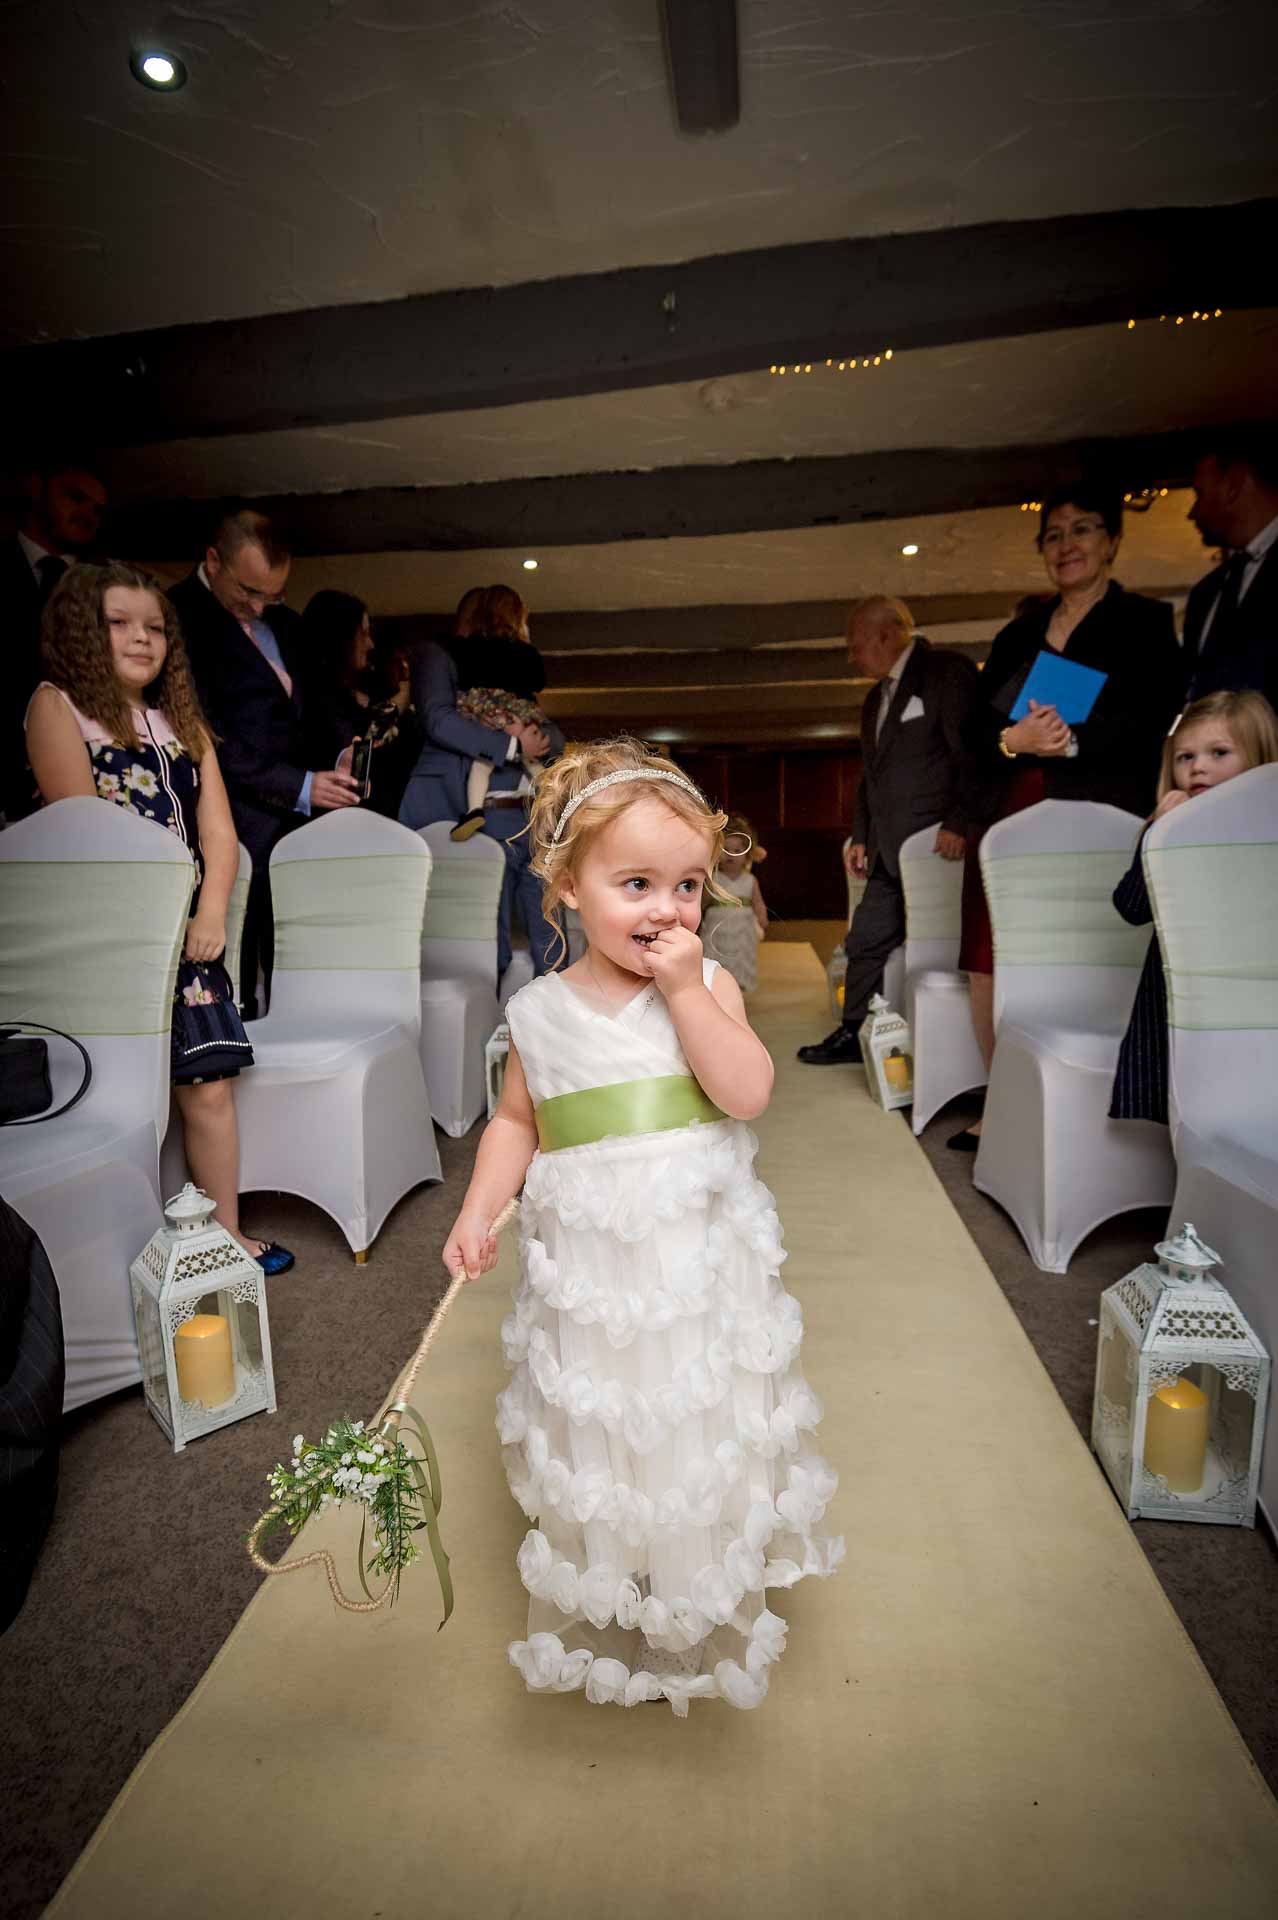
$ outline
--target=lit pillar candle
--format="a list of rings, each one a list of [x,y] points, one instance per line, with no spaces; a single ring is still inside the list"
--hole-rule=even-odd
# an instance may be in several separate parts
[[[198,1401],[206,1408],[219,1407],[234,1396],[235,1382],[229,1323],[223,1315],[197,1314],[179,1326],[173,1339],[179,1395],[186,1401]]]
[[[1181,1379],[1164,1386],[1151,1396],[1147,1409],[1144,1455],[1144,1464],[1149,1472],[1164,1477],[1171,1491],[1184,1493],[1197,1491],[1203,1483],[1207,1443],[1209,1407],[1208,1396],[1190,1381]]]

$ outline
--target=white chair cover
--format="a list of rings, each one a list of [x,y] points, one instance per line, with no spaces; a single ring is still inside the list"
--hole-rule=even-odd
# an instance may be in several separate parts
[[[506,969],[501,976],[498,993],[498,1000],[503,1016],[509,999],[525,985],[534,978],[534,964],[531,952],[526,948],[516,948]]]
[[[972,1022],[967,976],[956,969],[961,930],[962,861],[947,861],[935,852],[936,828],[930,825],[906,840],[900,849],[900,869],[906,905],[907,930],[904,951],[905,984],[903,1013],[910,1023],[914,1057],[912,1124],[916,1136],[938,1111],[957,1095],[986,1084],[987,1074]]]
[[[415,1185],[442,1177],[418,1052],[420,1026],[419,955],[431,856],[416,834],[374,813],[353,809],[322,817],[282,839],[271,854],[271,881],[275,922],[275,963],[270,1014],[249,1026],[256,1063],[236,1080],[243,1190],[277,1189],[307,1198],[332,1216],[359,1257],[369,1248],[395,1203]]]
[[[1172,1220],[1189,1219],[1223,1258],[1222,1279],[1272,1356],[1278,1348],[1278,930],[1278,766],[1248,772],[1169,814],[1149,832],[1144,857],[1168,981],[1173,1142],[1179,1167]],[[1271,1527],[1278,1525],[1278,1421],[1271,1412],[1262,1455],[1260,1502]]]
[[[85,1098],[65,1116],[40,1125],[0,1128],[0,1191],[40,1237],[59,1283],[66,1344],[65,1406],[68,1410],[141,1380],[127,1268],[162,1222],[157,1155],[169,1105],[170,1025],[175,976],[194,880],[194,867],[181,841],[166,829],[92,797],[63,800],[0,834],[0,1020],[31,1019],[77,1036],[90,1054],[94,1077]],[[78,1082],[81,1064],[62,1043],[49,1041],[55,1101],[68,1097]]]
[[[1115,1067],[1149,938],[1147,930],[1126,926],[1111,903],[1113,889],[1129,865],[1143,822],[1105,804],[1047,801],[993,825],[982,842],[981,861],[994,935],[996,1049],[973,1181],[1013,1217],[1037,1266],[1048,1272],[1065,1272],[1076,1247],[1095,1226],[1120,1212],[1171,1203],[1173,1168],[1167,1130],[1155,1123],[1108,1119]]]
[[[452,1137],[461,1137],[487,1110],[485,1047],[501,1016],[496,992],[498,910],[506,863],[503,848],[482,832],[460,845],[450,839],[450,823],[442,822],[418,830],[434,864],[421,945],[421,1057],[433,1118]]]

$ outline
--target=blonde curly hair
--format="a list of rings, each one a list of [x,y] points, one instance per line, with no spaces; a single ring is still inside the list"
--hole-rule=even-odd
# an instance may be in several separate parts
[[[160,711],[197,764],[214,741],[196,693],[176,610],[155,577],[124,562],[113,561],[103,564],[77,564],[68,569],[47,603],[42,619],[41,648],[46,678],[64,691],[80,711],[101,724],[118,744],[140,750],[131,705],[115,674],[110,633],[104,609],[105,592],[115,586],[154,595],[165,623],[166,656],[159,674],[146,690],[146,703]]]
[[[1257,691],[1249,690],[1223,690],[1206,695],[1187,706],[1164,741],[1157,795],[1159,803],[1175,788],[1175,756],[1178,737],[1189,726],[1212,720],[1223,722],[1228,728],[1248,770],[1278,761],[1278,718],[1266,697]]]
[[[688,778],[669,757],[632,736],[621,736],[598,742],[566,744],[564,751],[538,778],[529,825],[532,869],[543,882],[543,911],[559,938],[562,949],[567,946],[559,914],[564,890],[592,842],[622,812],[642,799],[659,799],[675,817],[709,836],[711,843],[707,867],[707,889],[717,900],[731,900],[713,877],[723,853],[723,837],[728,817],[697,792],[673,783]],[[623,773],[666,774],[670,779],[627,779],[592,795],[576,807],[556,844],[554,834],[566,808],[595,780]]]

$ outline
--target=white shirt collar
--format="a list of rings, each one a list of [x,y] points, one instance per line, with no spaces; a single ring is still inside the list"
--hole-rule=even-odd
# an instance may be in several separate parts
[[[915,648],[915,638],[912,636],[909,642],[885,677],[885,686],[890,693],[894,693]]]
[[[19,531],[17,538],[34,575],[38,580],[41,563],[48,558],[59,558],[65,561],[68,566],[76,564],[76,555],[68,553],[56,554],[32,539],[23,532]]]
[[[1258,564],[1265,556],[1278,538],[1278,515],[1251,540],[1247,544],[1247,551],[1253,563]]]

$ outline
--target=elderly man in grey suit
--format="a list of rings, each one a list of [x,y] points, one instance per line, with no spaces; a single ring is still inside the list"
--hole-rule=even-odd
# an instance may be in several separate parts
[[[842,1024],[822,1041],[799,1048],[797,1058],[808,1064],[860,1063],[858,1032],[872,994],[880,990],[886,961],[905,936],[905,913],[899,866],[900,845],[918,830],[937,823],[936,850],[944,859],[961,860],[965,853],[965,824],[960,801],[961,735],[978,683],[975,665],[958,655],[936,650],[916,632],[908,606],[896,599],[876,595],[854,604],[848,618],[848,660],[860,676],[876,680],[862,710],[863,776],[858,790],[851,844],[845,856],[849,872],[868,882],[851,924],[846,945],[848,962]]]

